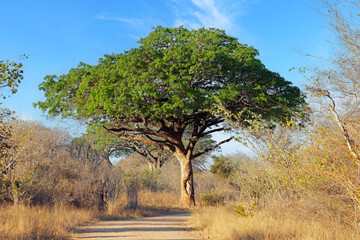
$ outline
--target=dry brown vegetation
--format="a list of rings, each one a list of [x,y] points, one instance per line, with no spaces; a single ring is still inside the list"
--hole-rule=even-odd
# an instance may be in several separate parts
[[[356,209],[358,205],[351,199],[351,195],[347,193],[346,185],[342,185],[338,182],[338,178],[331,178],[331,175],[318,166],[319,156],[313,154],[311,158],[302,158],[298,155],[287,155],[283,152],[279,159],[268,156],[266,164],[262,162],[256,163],[252,160],[238,155],[223,157],[232,167],[231,174],[225,178],[218,174],[206,174],[207,182],[213,177],[213,183],[224,181],[228,184],[220,184],[225,188],[205,187],[208,191],[204,198],[199,197],[201,207],[195,210],[192,218],[189,224],[195,228],[202,231],[212,239],[360,239],[360,232],[358,227],[359,217]],[[294,163],[294,167],[284,166],[285,156],[287,161]]]
[[[147,216],[160,215],[172,211],[171,206],[178,200],[173,193],[174,186],[177,185],[167,173],[149,171],[148,165],[141,159],[128,159],[122,161],[123,166],[118,165],[110,166],[99,158],[99,154],[86,142],[77,141],[75,146],[73,140],[63,130],[47,128],[38,123],[22,121],[11,121],[12,133],[11,139],[13,147],[9,153],[14,162],[10,170],[3,174],[0,180],[0,236],[4,239],[68,239],[75,226],[91,220],[135,218]],[[137,209],[129,209],[129,191],[133,191],[137,198]],[[167,167],[164,167],[165,172],[170,168],[174,167],[173,163],[167,163]],[[180,208],[173,211],[182,211]]]
[[[190,225],[202,231],[212,239],[359,239],[357,206],[343,181],[351,182],[354,168],[346,151],[326,138],[319,132],[306,132],[288,128],[278,128],[275,132],[264,131],[256,143],[263,149],[261,158],[252,158],[239,154],[228,156],[217,156],[214,165],[214,173],[207,171],[196,171],[197,204],[202,206],[196,209]],[[30,161],[25,161],[14,171],[11,179],[20,181],[19,186],[13,181],[9,188],[3,188],[2,196],[7,205],[2,207],[1,221],[3,227],[1,231],[5,239],[68,239],[75,226],[91,220],[135,218],[180,212],[185,210],[177,208],[179,191],[178,187],[179,175],[173,174],[179,166],[176,161],[166,162],[161,170],[150,171],[147,163],[138,156],[133,156],[112,167],[93,166],[89,163],[73,159],[66,151],[66,141],[54,146],[54,150],[49,152],[57,158],[56,162],[51,161],[45,150]],[[134,209],[129,208],[128,190],[136,192],[138,207]],[[39,127],[33,123],[24,123],[23,135],[29,125]],[[340,134],[336,129],[332,127],[332,134]],[[15,195],[18,203],[13,206],[8,203],[15,203]],[[40,128],[51,133],[52,129]],[[222,171],[216,172],[216,166]],[[301,134],[301,139],[294,138]],[[43,170],[40,175],[37,169]],[[19,160],[25,158],[18,155]],[[339,171],[346,167],[347,171]],[[33,147],[33,153],[38,148]]]
[[[28,207],[21,205],[16,207],[12,206],[2,207],[0,209],[0,239],[8,240],[11,239],[69,239],[69,234],[77,225],[94,220],[95,220],[96,210],[78,209],[63,206],[45,207]]]
[[[196,211],[193,215],[190,224],[195,228],[200,229],[212,239],[265,239],[269,240],[286,239],[317,239],[321,240],[326,239],[358,239],[359,235],[354,233],[352,229],[336,224],[333,222],[325,220],[318,221],[314,220],[306,220],[299,218],[291,213],[287,213],[286,211],[291,209],[283,209],[282,213],[279,208],[273,209],[263,209],[256,212],[253,217],[242,217],[234,213],[234,209],[230,207],[220,207],[218,208],[213,208]]]
[[[126,195],[110,201],[104,211],[100,211],[95,208],[76,208],[69,206],[62,206],[58,205],[52,206],[37,206],[31,207],[23,205],[14,206],[10,205],[0,207],[0,239],[54,239],[70,239],[72,232],[76,231],[76,226],[84,224],[88,224],[94,221],[103,220],[118,220],[162,215],[183,212],[184,209],[173,207],[178,204],[178,200],[172,194],[148,192],[149,191],[139,191],[139,205],[137,209],[133,210],[127,208],[127,202]]]

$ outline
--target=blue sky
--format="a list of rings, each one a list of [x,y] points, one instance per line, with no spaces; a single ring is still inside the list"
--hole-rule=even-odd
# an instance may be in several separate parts
[[[38,109],[33,108],[32,103],[43,99],[43,93],[37,90],[45,75],[67,73],[70,68],[78,66],[79,61],[94,65],[104,54],[119,53],[137,46],[137,42],[140,37],[145,37],[155,26],[174,27],[182,25],[188,28],[213,27],[224,29],[230,35],[238,38],[240,42],[254,46],[260,53],[260,58],[267,68],[280,74],[301,88],[305,83],[304,78],[295,71],[288,72],[290,68],[310,66],[315,63],[311,58],[304,56],[304,52],[319,56],[326,56],[329,50],[328,41],[330,34],[326,28],[326,24],[322,16],[314,10],[318,5],[320,1],[304,0],[171,0],[70,0],[35,0],[31,1],[25,0],[12,1],[0,0],[0,20],[2,24],[0,32],[0,59],[19,62],[19,56],[25,54],[29,55],[28,59],[23,61],[24,67],[24,82],[20,85],[18,93],[7,100],[4,104],[17,112],[20,118],[39,121],[49,126],[54,126],[60,123],[47,120]],[[226,151],[231,152],[237,148],[233,143],[222,148]]]

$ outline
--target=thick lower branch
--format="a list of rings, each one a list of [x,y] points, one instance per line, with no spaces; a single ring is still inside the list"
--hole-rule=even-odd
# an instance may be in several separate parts
[[[194,159],[208,152],[213,150],[221,145],[230,141],[234,138],[232,137],[231,137],[227,139],[222,141],[215,145],[200,152],[196,154],[192,155],[191,159]]]
[[[218,128],[216,129],[210,130],[206,132],[204,132],[199,136],[201,137],[211,134],[215,132],[225,131],[226,130],[230,130],[228,129],[222,128]]]

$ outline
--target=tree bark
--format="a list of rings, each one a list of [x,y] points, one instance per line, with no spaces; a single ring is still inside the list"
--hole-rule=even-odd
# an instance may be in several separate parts
[[[174,154],[177,158],[180,164],[181,172],[181,191],[180,206],[185,207],[191,207],[196,205],[195,200],[194,186],[192,165],[190,156],[187,156],[181,153]]]
[[[154,161],[152,162],[148,161],[149,168],[151,172],[157,171],[156,170],[161,168],[162,167],[161,163],[159,159],[154,159]]]
[[[152,173],[153,172],[157,169],[156,168],[154,164],[149,162],[148,161],[149,169]]]

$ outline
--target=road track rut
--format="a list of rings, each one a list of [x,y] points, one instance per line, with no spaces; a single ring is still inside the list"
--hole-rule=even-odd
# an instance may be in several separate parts
[[[187,221],[190,216],[189,212],[181,214],[171,215],[156,217],[152,217],[128,220],[106,221],[101,221],[95,224],[86,226],[79,227],[76,234],[75,233],[73,239],[81,240],[102,239],[111,240],[109,239],[134,240],[151,239],[155,240],[159,239],[176,240],[192,240],[201,239],[197,235],[194,230],[186,226],[185,222]]]

